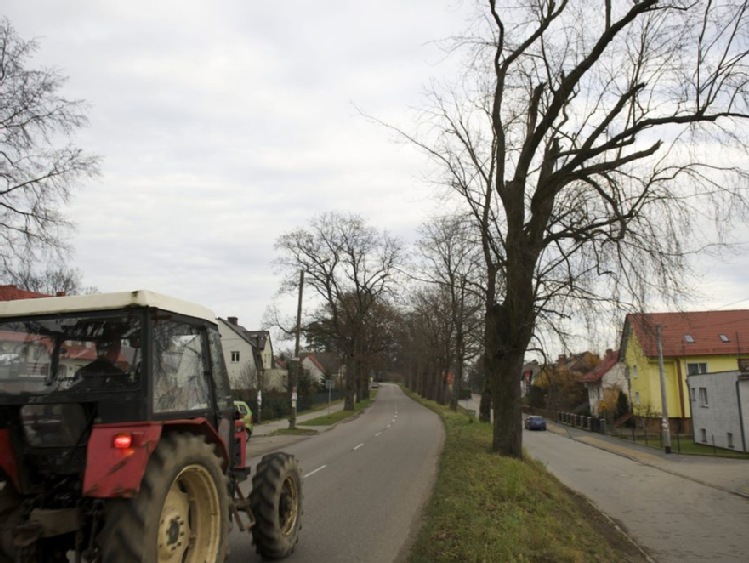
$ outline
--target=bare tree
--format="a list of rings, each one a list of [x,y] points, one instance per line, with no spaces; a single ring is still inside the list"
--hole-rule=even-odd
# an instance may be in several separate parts
[[[732,219],[746,215],[747,88],[749,84],[747,2],[731,0],[642,0],[634,2],[603,0],[518,0],[501,4],[487,0],[483,18],[474,35],[459,39],[455,45],[470,52],[462,87],[434,92],[428,132],[423,135],[403,134],[434,158],[444,172],[442,182],[462,197],[479,229],[486,270],[485,368],[494,411],[492,450],[522,458],[519,374],[527,351],[541,324],[550,327],[582,310],[595,312],[599,303],[642,308],[653,297],[672,298],[685,289],[690,254],[718,248]],[[719,235],[704,236],[712,223]]]
[[[78,181],[98,174],[98,159],[67,143],[75,131],[87,123],[83,101],[66,99],[59,94],[66,80],[56,69],[27,67],[29,61],[38,47],[37,41],[25,41],[18,37],[9,21],[3,18],[0,22],[0,241],[0,257],[4,271],[15,270],[18,258],[33,256],[42,251],[64,255],[67,250],[63,235],[71,226],[59,209],[68,201],[71,191]]]
[[[385,232],[378,232],[356,214],[323,213],[312,219],[308,228],[300,228],[281,236],[276,243],[276,248],[281,254],[275,264],[287,275],[281,290],[297,294],[300,270],[305,273],[305,282],[323,301],[323,309],[327,315],[326,325],[334,336],[339,352],[344,356],[347,366],[345,410],[353,410],[356,385],[362,378],[361,361],[365,354],[366,334],[377,304],[386,301],[394,292],[398,265],[402,256],[402,243]]]
[[[72,295],[96,293],[98,289],[92,286],[83,286],[82,281],[82,274],[79,270],[63,266],[55,267],[49,263],[44,271],[33,268],[26,258],[16,262],[16,270],[8,271],[3,277],[10,283],[24,290],[38,292],[53,295],[59,294]]]
[[[485,278],[480,250],[480,236],[468,216],[450,215],[437,218],[423,225],[420,229],[421,238],[416,245],[420,261],[415,268],[418,277],[422,280],[441,287],[448,297],[448,311],[451,317],[450,329],[455,333],[448,336],[448,341],[454,339],[450,349],[453,356],[449,363],[453,371],[453,383],[450,405],[452,410],[456,410],[462,382],[464,376],[463,371],[467,353],[467,348],[471,335],[480,334],[480,327],[473,322],[476,318],[476,312],[484,299],[483,282]]]

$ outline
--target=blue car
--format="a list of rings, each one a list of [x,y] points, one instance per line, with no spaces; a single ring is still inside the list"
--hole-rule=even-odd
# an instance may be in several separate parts
[[[526,417],[525,422],[525,428],[529,430],[547,430],[546,420],[541,416],[534,416],[536,415]]]

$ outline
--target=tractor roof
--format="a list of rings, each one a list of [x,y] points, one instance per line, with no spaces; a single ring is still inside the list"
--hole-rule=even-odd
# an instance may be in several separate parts
[[[14,317],[19,316],[111,310],[139,307],[154,308],[206,320],[216,325],[216,316],[212,311],[200,305],[147,290],[137,290],[128,292],[99,293],[84,295],[53,297],[46,297],[0,302],[0,317]]]

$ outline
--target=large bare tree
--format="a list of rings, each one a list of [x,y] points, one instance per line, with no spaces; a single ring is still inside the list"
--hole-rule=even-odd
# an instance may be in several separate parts
[[[361,387],[363,360],[367,356],[368,330],[377,325],[376,312],[394,293],[403,250],[401,242],[386,232],[377,231],[356,214],[329,212],[314,217],[307,228],[299,228],[278,238],[276,248],[280,254],[276,261],[277,266],[287,275],[281,289],[295,294],[299,289],[300,271],[304,272],[304,284],[322,299],[323,305],[319,310],[326,318],[316,318],[317,326],[327,328],[346,364],[346,394],[344,410],[353,410],[355,390]]]
[[[683,290],[690,255],[724,242],[722,234],[747,211],[746,173],[749,24],[746,2],[698,0],[516,0],[511,2],[481,1],[483,16],[470,35],[459,39],[455,47],[470,52],[462,83],[451,88],[435,89],[426,133],[403,135],[429,153],[441,166],[443,183],[459,195],[472,214],[481,239],[486,270],[485,365],[494,414],[492,449],[503,454],[522,458],[519,373],[541,322],[550,326],[583,310],[596,311],[596,304],[642,306],[654,296],[673,296]]]
[[[4,272],[17,270],[19,259],[37,258],[41,253],[51,257],[64,255],[68,249],[64,235],[71,226],[61,211],[76,184],[83,179],[98,174],[98,160],[69,143],[73,133],[87,123],[83,101],[68,99],[59,94],[66,80],[56,69],[29,67],[29,61],[39,46],[36,41],[25,41],[18,36],[9,21],[4,18],[0,20],[0,258]]]

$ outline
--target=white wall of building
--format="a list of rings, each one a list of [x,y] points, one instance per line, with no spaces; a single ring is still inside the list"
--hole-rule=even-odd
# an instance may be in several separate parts
[[[719,372],[719,373],[692,375],[687,378],[695,442],[738,451],[747,451],[745,434],[749,404],[749,397],[740,397],[745,406],[739,408],[739,394],[742,390],[745,395],[749,395],[749,382],[739,380],[740,372]],[[737,390],[737,382],[742,384]],[[742,410],[744,421],[742,426]]]

